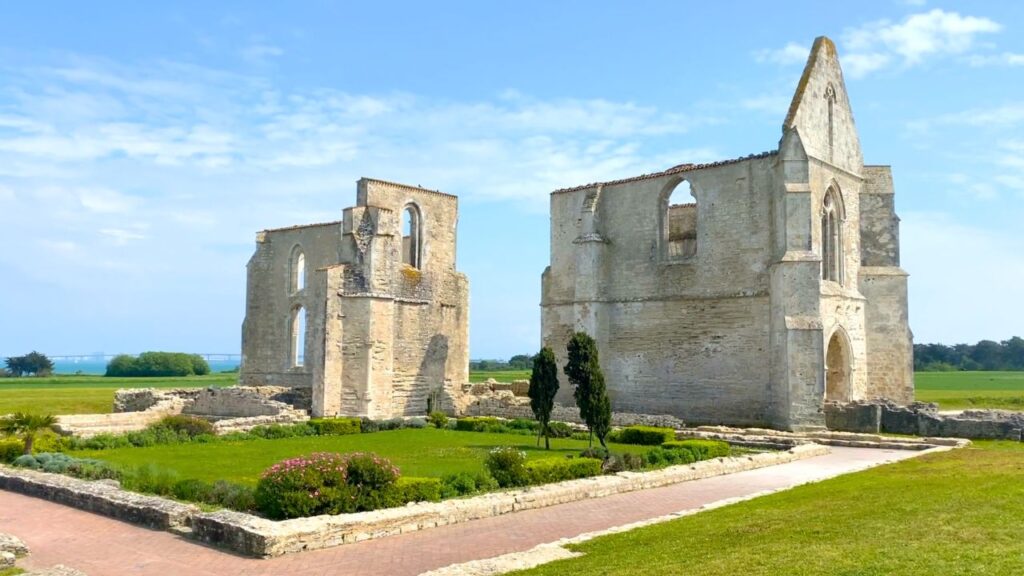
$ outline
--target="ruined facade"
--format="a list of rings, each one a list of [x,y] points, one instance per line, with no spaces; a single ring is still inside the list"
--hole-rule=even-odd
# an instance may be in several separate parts
[[[313,416],[356,415],[378,418],[427,414],[428,409],[453,409],[468,380],[468,279],[455,269],[457,210],[457,197],[439,192],[366,178],[358,181],[356,206],[345,209],[342,221],[262,231],[257,236],[257,249],[248,264],[246,314],[243,326],[243,356],[240,379],[241,386],[280,386],[311,389]]]
[[[551,261],[542,278],[542,339],[565,363],[565,346],[573,331],[583,330],[596,338],[612,404],[615,411],[675,415],[689,422],[764,425],[790,429],[823,426],[823,402],[883,398],[903,403],[913,400],[912,341],[907,315],[907,275],[899,266],[898,219],[894,211],[892,178],[889,166],[865,166],[835,47],[826,37],[815,43],[786,118],[777,151],[704,165],[683,164],[659,173],[554,191],[551,196]],[[571,389],[563,385],[558,401],[572,404]]]

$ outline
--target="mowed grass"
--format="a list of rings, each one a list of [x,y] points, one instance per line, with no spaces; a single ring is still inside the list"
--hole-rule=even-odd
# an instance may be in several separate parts
[[[531,374],[531,370],[508,370],[504,371],[471,371],[469,377],[471,383],[483,382],[490,378],[502,383],[510,383],[515,380],[529,380]]]
[[[570,547],[586,555],[553,563],[516,575],[661,575],[696,576],[727,575],[760,576],[989,575],[1024,574],[1024,545],[1021,540],[1020,518],[1024,517],[1024,444],[1013,442],[978,442],[974,447],[929,455],[829,480],[657,525],[597,539]]]
[[[919,372],[915,373],[915,398],[920,401],[938,403],[941,410],[955,410],[985,408],[995,408],[1011,410],[1024,410],[1024,372]]]
[[[407,429],[341,436],[321,436],[263,440],[254,440],[201,444],[197,443],[148,447],[74,452],[75,456],[101,459],[119,466],[130,467],[145,464],[153,464],[160,468],[175,471],[182,479],[193,478],[209,481],[221,479],[253,485],[263,470],[280,460],[316,452],[371,452],[387,457],[400,468],[404,476],[439,477],[447,473],[482,471],[484,459],[491,449],[501,446],[515,446],[524,450],[530,458],[576,455],[589,444],[585,441],[568,439],[552,439],[552,451],[537,448],[535,436],[465,432],[426,428],[422,429]],[[614,452],[646,452],[650,447],[612,444]]]
[[[55,414],[112,413],[115,390],[125,388],[179,388],[219,386],[229,386],[237,383],[238,375],[232,373],[201,376],[156,378],[111,378],[90,375],[56,376],[41,378],[12,378],[0,379],[0,414],[19,412]]]

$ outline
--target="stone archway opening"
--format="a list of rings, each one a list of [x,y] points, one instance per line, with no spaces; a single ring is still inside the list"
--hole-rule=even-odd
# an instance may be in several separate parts
[[[837,330],[832,336],[828,344],[825,361],[825,401],[848,402],[851,398],[850,376],[851,368],[851,357],[846,339],[844,338],[841,330]]]

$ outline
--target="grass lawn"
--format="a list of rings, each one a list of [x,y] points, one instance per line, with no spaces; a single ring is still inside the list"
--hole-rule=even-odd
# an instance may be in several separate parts
[[[322,436],[200,444],[196,443],[148,447],[74,452],[74,456],[103,459],[116,465],[132,466],[149,463],[177,472],[182,479],[193,478],[209,481],[221,479],[253,485],[264,468],[287,458],[317,452],[373,452],[388,458],[401,469],[403,476],[438,477],[451,472],[483,470],[483,461],[488,451],[494,447],[511,445],[520,447],[532,458],[577,454],[587,446],[587,442],[569,439],[552,439],[552,451],[536,448],[536,437],[523,435],[464,432],[426,428],[422,429],[407,429],[341,436]],[[615,452],[646,452],[650,447],[612,444]]]
[[[553,563],[517,575],[695,575],[792,576],[831,575],[855,576],[894,575],[1012,575],[1024,573],[1024,545],[1021,540],[1020,518],[1024,517],[1024,444],[1013,442],[978,442],[975,447],[921,457],[810,485],[661,524],[601,538],[571,547],[585,556]]]
[[[33,413],[61,414],[96,413],[110,413],[113,408],[114,391],[123,388],[144,388],[149,387],[162,388],[228,386],[237,383],[238,374],[213,374],[205,376],[154,378],[111,378],[90,375],[56,376],[41,378],[14,378],[0,379],[0,415],[19,411]]]
[[[531,374],[531,370],[507,370],[503,371],[471,371],[469,375],[469,380],[473,383],[486,381],[488,378],[492,378],[501,383],[510,383],[515,380],[529,380]]]
[[[1012,410],[1024,410],[1024,372],[919,372],[915,373],[915,398],[920,401],[938,403],[942,410],[953,410],[977,408],[998,408]]]

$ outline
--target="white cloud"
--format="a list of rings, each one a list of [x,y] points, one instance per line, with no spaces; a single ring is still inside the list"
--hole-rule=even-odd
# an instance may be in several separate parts
[[[241,50],[241,54],[244,59],[252,63],[261,64],[268,62],[271,58],[275,58],[284,55],[284,50],[278,46],[262,43],[254,43]]]
[[[1024,54],[1008,52],[992,55],[975,55],[969,56],[966,60],[968,64],[974,67],[995,66],[1001,65],[1006,66],[1024,66]]]
[[[754,53],[755,60],[759,62],[767,62],[782,65],[802,64],[807,60],[809,52],[808,47],[794,42],[790,42],[780,49],[765,49],[759,50]]]
[[[82,206],[91,212],[102,213],[123,213],[128,212],[137,205],[138,199],[125,195],[113,190],[102,188],[92,188],[88,189],[82,189],[78,191],[79,200]]]
[[[1001,129],[1012,128],[1018,124],[1024,122],[1024,101],[987,108],[977,108],[908,122],[908,127],[915,130],[925,130],[942,126],[967,126],[981,128]]]
[[[963,16],[956,12],[948,12],[941,9],[934,9],[930,11],[910,15],[898,24],[888,20],[880,20],[855,28],[845,30],[842,37],[846,53],[842,61],[848,65],[851,77],[859,77],[887,66],[897,57],[904,66],[918,65],[930,56],[957,55],[967,53],[977,45],[976,40],[981,35],[999,32],[1003,26],[987,17]]]
[[[118,228],[104,228],[99,230],[99,233],[104,236],[111,238],[114,245],[122,246],[132,241],[145,239],[146,236],[136,231],[127,230]]]

